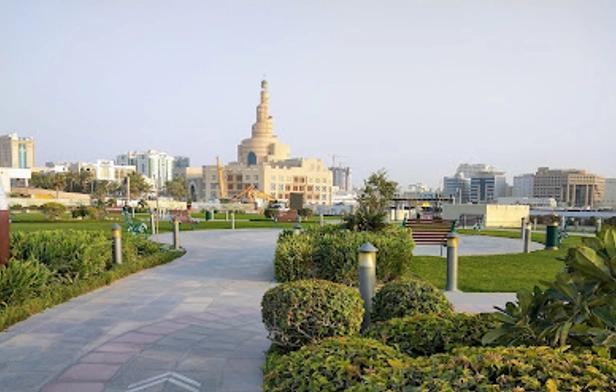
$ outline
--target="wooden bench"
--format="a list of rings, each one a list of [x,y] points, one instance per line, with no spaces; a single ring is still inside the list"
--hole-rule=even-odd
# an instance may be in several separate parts
[[[171,211],[170,212],[170,222],[173,223],[173,220],[177,218],[179,220],[180,224],[190,224],[192,229],[194,230],[194,227],[198,225],[199,221],[191,217],[189,211],[187,210],[173,210]]]
[[[442,254],[442,247],[447,245],[447,235],[455,229],[455,221],[437,219],[425,220],[410,219],[406,221],[405,227],[411,229],[411,234],[414,241],[417,245],[437,245],[441,246],[441,256]]]

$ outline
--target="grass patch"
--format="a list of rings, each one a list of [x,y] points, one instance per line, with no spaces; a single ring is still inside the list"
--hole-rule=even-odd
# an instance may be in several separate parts
[[[536,285],[541,286],[541,281],[553,281],[555,274],[562,270],[564,266],[563,262],[556,259],[566,256],[567,248],[581,244],[580,237],[571,236],[563,242],[563,246],[558,250],[542,250],[529,253],[477,256],[460,256],[458,264],[458,287],[461,291],[470,292],[515,292],[522,288],[530,289]],[[446,281],[447,267],[446,258],[434,256],[413,256],[411,267],[411,275],[418,278],[432,283],[442,290],[446,287]],[[518,238],[520,233],[502,231],[493,231],[500,237]],[[542,235],[545,240],[545,235],[537,234],[538,240]]]

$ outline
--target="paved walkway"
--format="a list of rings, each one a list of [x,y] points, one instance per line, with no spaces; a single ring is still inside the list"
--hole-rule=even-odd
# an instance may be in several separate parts
[[[261,368],[269,342],[260,318],[260,303],[263,292],[274,286],[272,262],[278,230],[273,230],[182,231],[180,244],[189,251],[186,255],[172,263],[139,273],[25,320],[0,334],[0,391],[5,392],[101,392],[254,392],[259,391],[262,378]],[[511,294],[480,294],[448,293],[456,309],[463,311],[491,311],[495,304],[502,305],[515,297]],[[160,241],[170,242],[170,235],[160,235]]]

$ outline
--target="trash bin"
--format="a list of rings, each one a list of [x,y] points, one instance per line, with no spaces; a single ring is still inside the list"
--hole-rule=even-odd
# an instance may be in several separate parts
[[[546,237],[545,250],[557,250],[559,246],[558,231],[558,225],[557,221],[547,225],[546,230]]]
[[[212,212],[208,210],[206,210],[205,213],[205,220],[208,221],[212,220]]]

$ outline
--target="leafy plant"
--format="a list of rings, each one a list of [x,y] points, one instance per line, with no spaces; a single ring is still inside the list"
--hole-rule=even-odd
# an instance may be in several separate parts
[[[364,332],[364,336],[377,340],[384,344],[397,348],[403,353],[412,357],[427,356],[439,353],[450,352],[453,348],[468,346],[481,346],[483,336],[492,329],[498,326],[498,322],[492,318],[492,314],[478,314],[456,313],[439,314],[433,313],[421,313],[402,318],[396,318],[383,322],[379,322]]]
[[[320,391],[324,392],[335,391],[387,391],[400,390],[405,383],[404,375],[401,370],[409,367],[408,358],[393,348],[384,345],[370,339],[356,337],[352,338],[341,337],[327,339],[286,355],[269,358],[264,369],[263,388],[265,392],[310,391]]]
[[[269,333],[269,339],[276,345],[286,350],[295,350],[307,344],[329,337],[353,335],[358,335],[363,314],[363,303],[358,292],[346,286],[322,280],[311,279],[282,284],[267,291],[262,298],[262,319]]]
[[[314,278],[323,279],[348,285],[357,285],[358,279],[358,248],[366,242],[370,242],[379,249],[377,256],[377,280],[386,282],[393,280],[406,274],[410,268],[414,244],[407,231],[400,228],[391,228],[377,233],[367,232],[352,232],[330,224],[322,228],[306,228],[299,236],[294,236],[291,230],[284,230],[279,237],[274,262],[276,279],[281,282],[292,281],[297,279]]]
[[[0,306],[7,306],[22,302],[27,299],[35,296],[42,291],[48,282],[51,274],[49,270],[43,265],[34,260],[24,261],[20,261],[12,259],[8,262],[6,266],[0,266]]]
[[[583,238],[584,245],[570,249],[564,261],[566,265],[565,270],[557,275],[554,281],[546,284],[548,288],[544,291],[537,287],[532,291],[524,290],[518,291],[518,304],[508,303],[498,316],[504,324],[484,337],[486,343],[495,342],[505,344],[546,344],[554,347],[570,345],[588,347],[592,346],[603,355],[616,354],[616,229],[605,224],[595,238]]]
[[[452,305],[442,292],[433,285],[427,282],[409,279],[409,280],[398,281],[385,284],[375,295],[372,306],[371,322],[382,321],[409,316],[420,313],[428,313],[451,314],[453,310]]]

